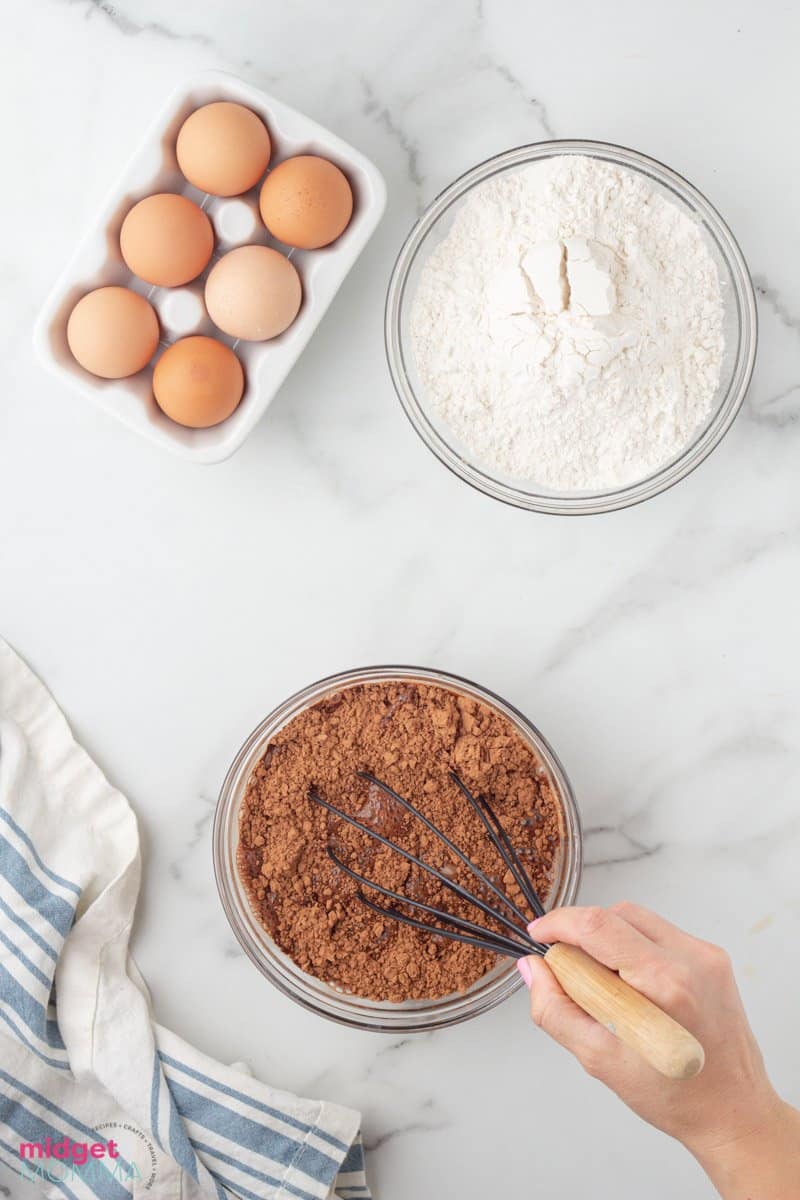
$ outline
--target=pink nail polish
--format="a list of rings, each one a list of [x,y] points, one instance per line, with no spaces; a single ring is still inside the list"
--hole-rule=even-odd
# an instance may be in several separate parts
[[[532,982],[532,977],[530,965],[527,959],[523,957],[516,961],[516,966],[526,985],[530,989]]]

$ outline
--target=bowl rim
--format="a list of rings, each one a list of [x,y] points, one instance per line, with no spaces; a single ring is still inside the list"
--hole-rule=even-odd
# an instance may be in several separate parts
[[[399,250],[388,285],[384,311],[384,343],[391,381],[407,419],[431,452],[455,475],[474,489],[513,507],[551,515],[595,515],[631,507],[666,491],[693,472],[722,440],[739,412],[752,377],[758,344],[758,321],[754,286],[744,255],[729,226],[708,199],[681,174],[659,160],[634,149],[609,142],[587,139],[549,139],[509,148],[469,168],[438,193],[414,223]],[[425,406],[414,391],[405,363],[400,319],[412,265],[428,234],[453,205],[471,189],[497,173],[561,154],[586,154],[648,175],[673,193],[703,221],[730,273],[736,306],[738,342],[729,385],[714,412],[681,453],[651,475],[618,489],[568,493],[530,491],[496,478],[454,449],[429,419]]]
[[[362,683],[396,680],[413,680],[469,693],[508,717],[540,757],[560,801],[566,827],[565,850],[556,898],[559,904],[573,904],[581,882],[583,865],[583,833],[574,791],[558,756],[536,726],[520,711],[492,691],[464,677],[438,669],[391,664],[360,667],[328,675],[296,691],[269,712],[244,741],[226,772],[216,805],[212,833],[213,869],[218,892],[228,923],[246,955],[274,987],[307,1010],[349,1027],[380,1032],[422,1032],[463,1022],[497,1006],[523,984],[513,962],[500,964],[463,993],[455,993],[437,1000],[398,1003],[369,1001],[337,990],[300,970],[269,938],[252,913],[235,872],[235,844],[238,839],[238,810],[248,778],[272,737],[299,713],[333,692]]]

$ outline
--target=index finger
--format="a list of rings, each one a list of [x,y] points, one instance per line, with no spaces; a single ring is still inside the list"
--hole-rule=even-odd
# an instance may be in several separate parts
[[[579,946],[601,963],[615,970],[626,972],[663,957],[663,953],[656,943],[613,911],[596,906],[588,907],[571,906],[553,910],[529,925],[528,929],[535,940],[546,943],[564,942]]]
[[[671,1015],[684,1022],[694,1016],[694,1004],[688,971],[685,965],[614,912],[600,907],[566,907],[554,910],[527,926],[531,934],[540,943],[564,942],[581,947],[599,962],[618,972],[623,979]]]

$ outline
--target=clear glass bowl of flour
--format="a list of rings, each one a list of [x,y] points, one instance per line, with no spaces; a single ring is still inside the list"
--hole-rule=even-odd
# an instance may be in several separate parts
[[[484,162],[457,179],[436,198],[414,226],[399,253],[388,289],[385,318],[386,351],[393,383],[408,418],[424,442],[449,469],[472,486],[501,501],[534,511],[563,515],[600,513],[631,506],[666,490],[696,468],[723,438],[739,411],[752,374],[757,344],[757,322],[754,289],[745,260],[729,228],[703,195],[670,168],[635,151],[605,143],[579,140],[542,142],[513,149]],[[414,302],[429,255],[447,239],[458,213],[479,187],[504,174],[562,155],[586,155],[635,174],[692,220],[717,271],[722,305],[721,330],[724,341],[719,379],[709,410],[677,454],[643,478],[607,489],[559,491],[543,486],[535,479],[503,474],[480,460],[480,455],[460,441],[428,394],[416,364],[411,330]]]

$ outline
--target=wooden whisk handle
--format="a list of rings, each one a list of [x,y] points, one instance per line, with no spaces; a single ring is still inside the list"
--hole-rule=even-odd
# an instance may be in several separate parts
[[[622,979],[618,974],[596,960],[579,947],[564,943],[551,945],[544,958],[566,994],[586,1012],[606,1027],[624,1043],[635,1050],[660,1073],[672,1079],[688,1079],[698,1074],[704,1065],[704,1052],[700,1043],[681,1025]]]

